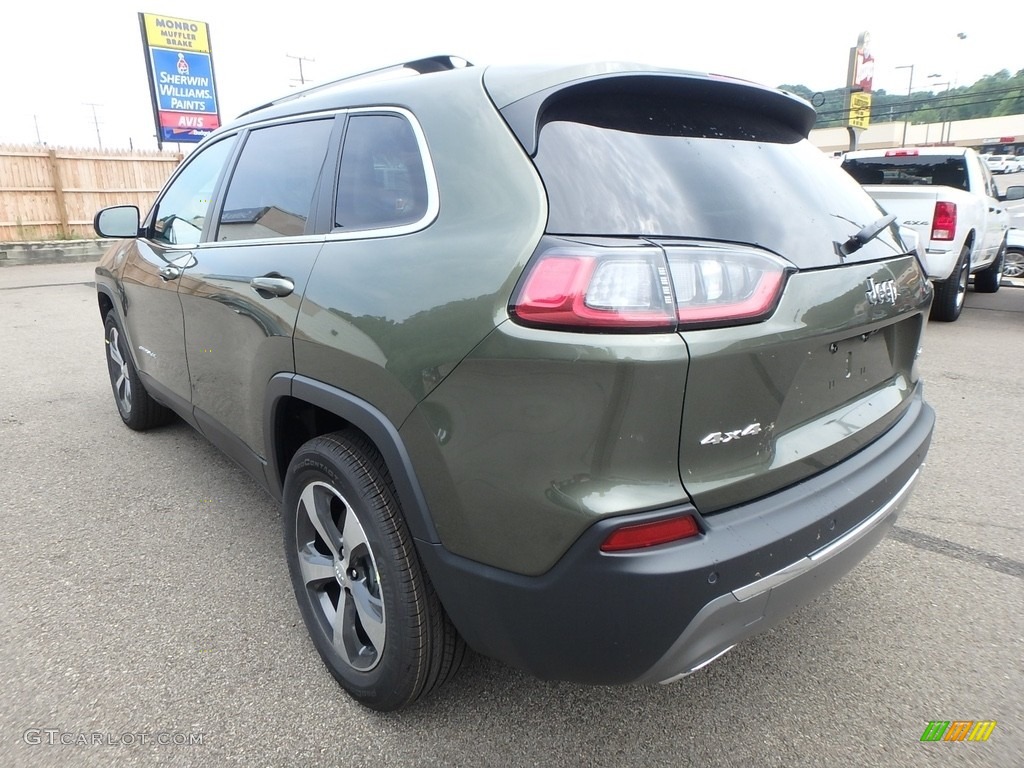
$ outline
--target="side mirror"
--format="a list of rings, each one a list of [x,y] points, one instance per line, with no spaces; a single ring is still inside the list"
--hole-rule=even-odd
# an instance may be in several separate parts
[[[94,217],[93,225],[96,232],[100,237],[115,238],[135,238],[139,236],[140,216],[139,210],[135,205],[112,206],[101,210]]]
[[[999,199],[1003,201],[1024,200],[1024,186],[1018,185],[1007,187],[1004,194],[1000,195]]]

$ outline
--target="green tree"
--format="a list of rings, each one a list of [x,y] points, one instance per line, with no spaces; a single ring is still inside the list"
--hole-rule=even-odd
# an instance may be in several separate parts
[[[918,90],[909,95],[901,93],[891,94],[882,89],[872,93],[872,123],[880,123],[906,120],[912,123],[930,123],[1019,114],[1024,114],[1024,69],[1013,75],[1006,69],[987,76],[970,85],[924,91]],[[817,127],[822,128],[846,125],[848,113],[845,87],[817,93],[803,85],[787,84],[778,87],[813,103],[818,114]]]

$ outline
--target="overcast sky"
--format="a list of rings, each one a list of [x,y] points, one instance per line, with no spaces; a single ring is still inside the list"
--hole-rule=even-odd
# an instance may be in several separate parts
[[[874,88],[906,93],[911,71],[895,67],[914,64],[914,90],[942,90],[948,81],[966,85],[989,73],[1024,69],[1021,22],[1003,18],[994,5],[987,14],[948,13],[932,0],[861,0],[849,3],[793,0],[704,3],[637,0],[615,3],[524,0],[502,3],[456,0],[397,0],[359,3],[298,0],[269,4],[231,0],[113,0],[57,6],[32,0],[11,0],[0,13],[0,104],[0,143],[36,143],[37,137],[51,145],[97,146],[94,109],[104,147],[156,148],[137,12],[141,11],[208,22],[223,121],[289,90],[299,78],[298,62],[286,54],[315,59],[302,65],[307,80],[322,81],[400,61],[441,53],[463,56],[476,64],[579,62],[597,60],[623,60],[730,75],[771,85],[802,84],[819,91],[844,86],[849,51],[861,31],[868,30],[876,63]]]

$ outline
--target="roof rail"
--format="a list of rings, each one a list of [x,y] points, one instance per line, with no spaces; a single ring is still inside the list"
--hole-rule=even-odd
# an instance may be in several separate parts
[[[330,88],[339,84],[353,82],[374,77],[392,72],[399,72],[403,70],[411,70],[419,74],[424,74],[474,66],[472,63],[460,57],[449,55],[439,55],[386,66],[365,72],[355,74],[313,86],[284,96],[248,110],[240,114],[239,118],[267,108],[308,96],[316,92]]]

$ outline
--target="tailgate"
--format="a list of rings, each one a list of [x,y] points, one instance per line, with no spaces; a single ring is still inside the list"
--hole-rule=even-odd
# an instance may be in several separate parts
[[[915,362],[931,291],[914,257],[902,256],[892,260],[794,273],[777,310],[769,320],[759,325],[683,332],[690,354],[680,445],[680,475],[685,488],[702,514],[749,501],[800,481],[846,458],[876,438],[898,419],[918,383]]]
[[[931,238],[932,222],[936,201],[942,198],[943,187],[902,187],[887,185],[867,185],[863,187],[885,211],[896,215],[898,224],[911,228],[917,232],[923,244],[927,244]],[[948,194],[945,199],[951,199]]]

